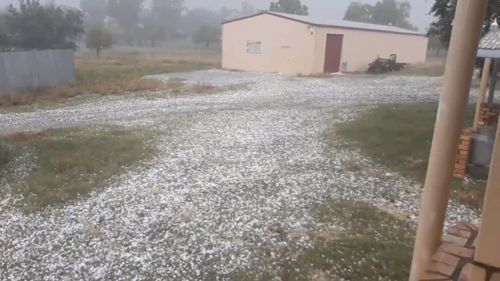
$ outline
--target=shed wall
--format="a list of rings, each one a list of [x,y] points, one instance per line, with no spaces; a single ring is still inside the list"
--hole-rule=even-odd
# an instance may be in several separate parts
[[[74,82],[75,71],[73,50],[34,50],[32,51],[6,52],[0,54],[0,96],[16,90],[30,89],[39,88]]]
[[[315,37],[308,28],[308,25],[274,16],[264,14],[264,15],[224,24],[223,27],[223,44],[222,67],[226,69],[263,72],[273,72],[296,75],[297,74],[310,74],[313,70]],[[246,48],[247,41],[258,41],[263,43],[263,50],[262,54],[247,53]]]
[[[398,62],[411,63],[411,64],[425,62],[427,54],[428,38],[424,36],[360,30],[316,27],[315,32],[316,41],[315,46],[315,54],[313,68],[313,73],[322,73],[324,68],[326,41],[327,34],[344,34],[341,64],[345,66],[340,69],[344,72],[357,72],[368,70],[368,65],[378,57],[388,58],[390,54],[397,54],[398,58]]]

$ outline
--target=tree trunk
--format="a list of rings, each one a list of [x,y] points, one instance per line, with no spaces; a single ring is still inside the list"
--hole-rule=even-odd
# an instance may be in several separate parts
[[[101,50],[102,49],[98,47],[97,49],[96,47],[96,55],[99,56],[100,56]]]

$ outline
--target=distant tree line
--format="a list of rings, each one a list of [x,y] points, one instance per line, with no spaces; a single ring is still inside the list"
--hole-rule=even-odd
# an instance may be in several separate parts
[[[76,48],[76,42],[84,32],[83,23],[83,15],[80,11],[72,9],[65,9],[51,5],[44,6],[40,4],[38,0],[20,0],[19,8],[10,5],[6,12],[0,13],[0,49],[4,50],[15,49],[49,49]]]
[[[151,47],[156,47],[158,42],[181,38],[191,38],[192,42],[199,47],[209,47],[219,44],[220,38],[220,25],[223,20],[252,14],[256,12],[255,7],[247,2],[243,2],[240,10],[223,8],[218,11],[200,8],[194,9],[186,9],[184,0],[152,0],[148,2],[144,0],[81,0],[80,7],[84,14],[85,28],[91,38],[87,40],[87,46],[97,45],[101,51],[107,44],[95,44],[101,37],[109,41],[109,34],[112,34],[112,42],[129,45],[141,45],[148,41]]]
[[[271,2],[269,10],[271,11],[291,14],[302,15],[308,15],[309,11],[308,6],[302,4],[300,0],[278,0],[275,2]]]
[[[345,20],[385,25],[390,25],[412,30],[418,30],[409,20],[412,6],[409,1],[386,0],[382,0],[372,5],[367,3],[353,2],[349,5],[344,17]]]

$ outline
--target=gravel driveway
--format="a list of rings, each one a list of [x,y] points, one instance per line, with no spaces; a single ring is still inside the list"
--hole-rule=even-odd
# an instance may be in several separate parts
[[[329,198],[350,199],[366,202],[402,213],[414,220],[419,202],[419,190],[412,181],[391,173],[372,163],[357,152],[328,147],[322,134],[336,123],[351,119],[369,104],[436,101],[441,80],[437,78],[338,76],[330,78],[293,78],[282,76],[214,70],[152,77],[165,81],[171,78],[183,78],[189,83],[207,82],[216,86],[242,84],[241,89],[210,95],[196,95],[179,98],[165,98],[158,95],[98,97],[56,108],[19,113],[0,114],[0,132],[9,132],[78,126],[111,125],[152,128],[163,134],[157,144],[158,154],[153,163],[130,171],[117,179],[106,189],[65,207],[47,209],[40,213],[24,214],[12,207],[15,196],[4,199],[0,204],[0,280],[200,280],[216,275],[223,279],[226,275],[257,263],[258,251],[269,246],[297,249],[310,247],[307,231],[336,227],[317,223],[311,214],[311,209]],[[476,220],[474,212],[458,204],[451,204],[449,220]],[[293,237],[284,242],[274,230],[278,226]],[[355,162],[367,168],[360,171],[350,171],[345,164]]]

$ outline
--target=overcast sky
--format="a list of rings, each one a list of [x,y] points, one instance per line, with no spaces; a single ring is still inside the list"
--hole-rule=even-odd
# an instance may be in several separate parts
[[[309,10],[311,15],[323,17],[332,17],[338,19],[342,19],[347,7],[352,0],[302,0],[303,3],[309,6]],[[435,0],[409,0],[412,5],[412,9],[411,22],[418,27],[421,31],[425,31],[426,28],[432,20],[432,17],[428,15],[430,8]],[[240,8],[242,0],[185,0],[188,8],[202,7],[212,9],[218,9],[222,7],[235,8]],[[245,0],[258,8],[256,9],[267,9],[271,0]],[[80,0],[57,0],[55,2],[78,7]],[[0,6],[4,6],[11,2],[17,3],[17,0],[0,0]],[[360,2],[374,3],[378,0],[361,0]]]

